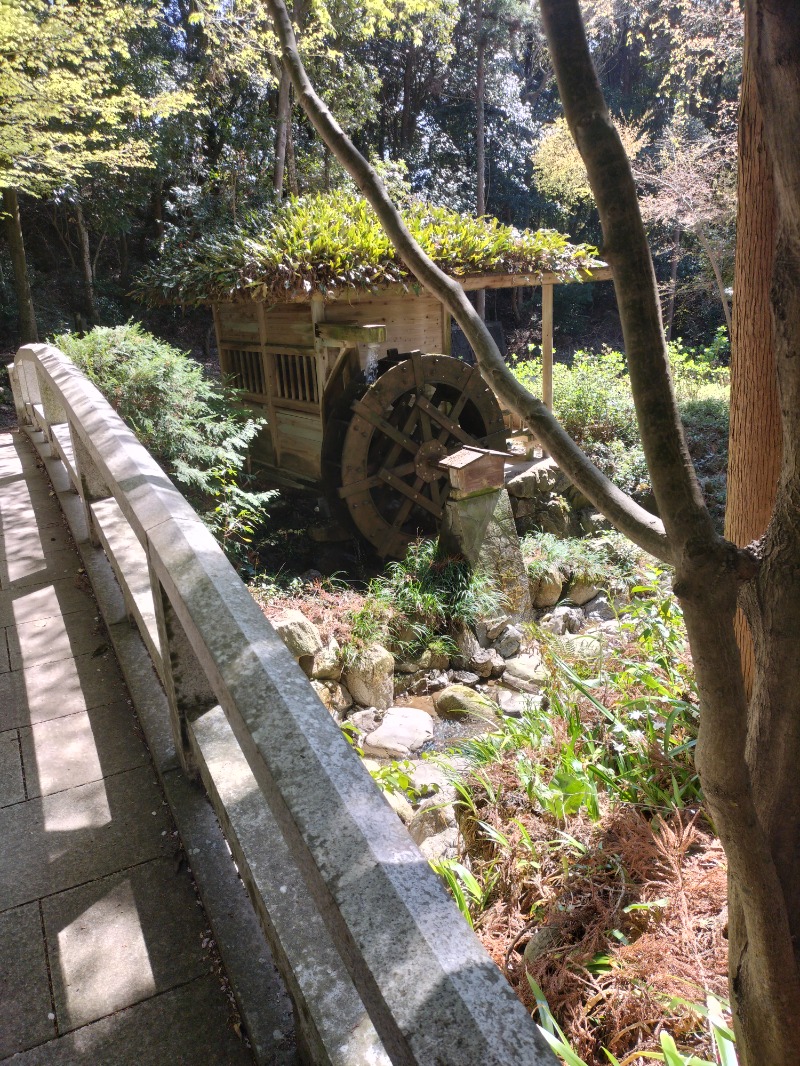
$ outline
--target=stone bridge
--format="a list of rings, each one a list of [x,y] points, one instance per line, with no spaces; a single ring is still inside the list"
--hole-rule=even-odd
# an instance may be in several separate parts
[[[0,438],[0,1063],[135,1066],[320,1063],[332,1066],[554,1066],[555,1061],[529,1017],[478,942],[199,518],[94,387],[53,347],[34,345],[19,349],[10,374],[20,429]]]

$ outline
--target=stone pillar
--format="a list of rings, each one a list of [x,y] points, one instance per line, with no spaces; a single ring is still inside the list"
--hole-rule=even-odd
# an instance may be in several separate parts
[[[471,566],[485,570],[492,578],[503,596],[503,608],[513,622],[529,620],[533,615],[528,578],[508,493],[502,485],[502,464],[500,468],[500,486],[496,482],[498,477],[486,478],[489,482],[467,491],[463,486],[465,480],[457,467],[449,467],[455,456],[441,464],[450,468],[451,492],[446,502],[441,527],[439,543],[444,553],[462,556]]]

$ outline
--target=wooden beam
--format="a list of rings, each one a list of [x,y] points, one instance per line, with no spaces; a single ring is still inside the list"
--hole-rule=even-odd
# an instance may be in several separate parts
[[[533,287],[560,284],[571,284],[576,282],[565,281],[552,272],[546,272],[535,274],[502,274],[472,275],[455,278],[466,292],[481,289],[500,289],[520,287]],[[610,267],[605,265],[591,270],[581,271],[581,283],[612,280],[613,275]]]
[[[315,326],[316,335],[325,341],[335,345],[347,343],[352,344],[381,344],[386,342],[386,326],[382,324],[361,325],[336,322],[317,322]]]
[[[542,398],[547,407],[552,411],[553,403],[553,284],[543,284],[542,289]]]

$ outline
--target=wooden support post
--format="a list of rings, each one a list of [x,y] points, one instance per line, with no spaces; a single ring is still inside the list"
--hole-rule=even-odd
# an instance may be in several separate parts
[[[553,404],[553,283],[543,283],[542,288],[542,398],[548,409],[552,410]]]

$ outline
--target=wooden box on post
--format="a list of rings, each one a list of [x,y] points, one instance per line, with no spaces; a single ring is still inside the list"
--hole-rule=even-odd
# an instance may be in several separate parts
[[[505,460],[510,457],[505,453],[487,449],[480,449],[467,446],[440,461],[439,466],[447,470],[449,476],[452,498],[464,498],[472,495],[502,488],[504,483],[504,468]]]

